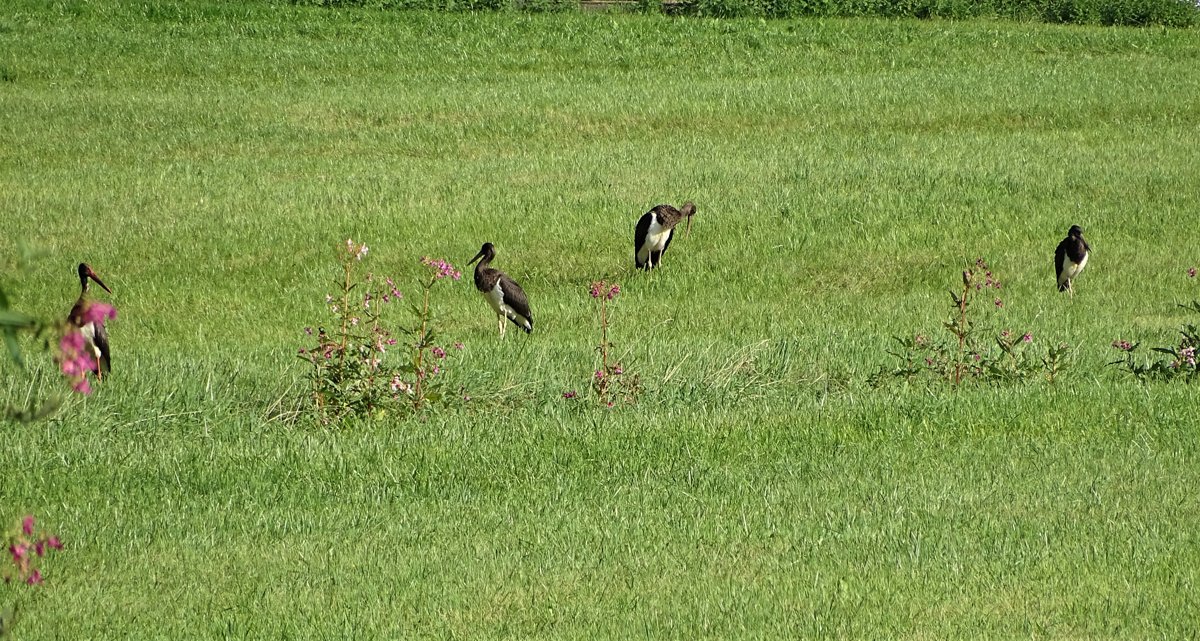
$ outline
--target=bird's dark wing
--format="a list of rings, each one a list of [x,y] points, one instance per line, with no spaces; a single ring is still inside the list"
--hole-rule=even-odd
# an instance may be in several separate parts
[[[653,215],[653,211],[648,211],[640,217],[635,227],[635,253],[641,249],[642,245],[646,242]]]
[[[81,295],[80,298],[76,301],[69,314],[67,319],[69,323],[75,327],[82,327],[83,323],[83,315],[86,308],[86,299]]]
[[[98,363],[99,371],[105,374],[109,373],[111,369],[111,358],[110,347],[106,328],[102,322],[94,322],[95,334],[93,338],[93,342],[100,351],[100,362]]]
[[[528,300],[525,293],[518,284],[505,274],[501,274],[499,280],[501,291],[503,295],[504,303],[510,307],[517,314],[527,321],[531,329],[533,322]],[[513,319],[520,326],[522,325],[518,319]],[[530,332],[530,328],[521,327]]]

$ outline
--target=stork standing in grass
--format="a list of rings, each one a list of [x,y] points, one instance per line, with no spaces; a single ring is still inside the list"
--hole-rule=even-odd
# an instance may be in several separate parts
[[[474,282],[477,288],[496,312],[500,337],[504,336],[506,327],[505,318],[511,321],[527,333],[531,333],[533,328],[531,312],[526,295],[519,285],[504,273],[490,266],[491,261],[495,258],[496,252],[493,243],[485,242],[478,254],[467,264],[478,262],[475,267]]]
[[[687,218],[689,228],[696,209],[691,201],[685,203],[681,209],[665,204],[655,206],[640,218],[635,229],[635,264],[639,268],[648,270],[658,266],[672,239],[675,227],[683,218]]]
[[[1072,280],[1078,276],[1087,264],[1090,248],[1088,244],[1084,239],[1081,228],[1072,224],[1067,235],[1058,245],[1055,252],[1055,263],[1058,291],[1067,291],[1073,296]]]
[[[89,319],[88,309],[91,304],[88,299],[89,278],[110,294],[112,293],[88,264],[81,262],[77,268],[81,286],[81,292],[68,317],[68,322],[79,330],[84,337],[85,347],[95,358],[96,368],[93,372],[100,378],[108,374],[111,368],[111,356],[108,336],[102,319]]]

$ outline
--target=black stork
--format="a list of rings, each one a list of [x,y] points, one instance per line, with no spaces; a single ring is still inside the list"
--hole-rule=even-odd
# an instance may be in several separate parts
[[[1055,264],[1058,292],[1067,291],[1073,296],[1072,280],[1078,276],[1087,264],[1090,248],[1088,244],[1084,239],[1081,228],[1076,225],[1071,225],[1067,235],[1058,245],[1055,252]]]
[[[474,272],[474,284],[496,312],[500,337],[504,337],[506,325],[504,321],[506,317],[527,333],[531,333],[533,328],[531,312],[526,295],[519,285],[504,273],[490,266],[491,261],[495,258],[496,253],[494,245],[486,241],[479,252],[468,264],[477,262]]]
[[[669,246],[676,226],[683,218],[687,218],[689,228],[697,207],[690,200],[679,209],[667,204],[656,205],[639,219],[635,229],[635,263],[638,268],[649,270],[659,265],[663,254]]]
[[[96,360],[96,369],[92,371],[100,378],[109,373],[111,366],[111,355],[108,337],[103,320],[87,320],[85,316],[89,305],[88,296],[88,280],[90,279],[110,294],[112,293],[88,264],[80,262],[78,269],[81,287],[81,292],[68,317],[68,322],[73,326],[79,329],[85,340],[85,348],[89,350]]]

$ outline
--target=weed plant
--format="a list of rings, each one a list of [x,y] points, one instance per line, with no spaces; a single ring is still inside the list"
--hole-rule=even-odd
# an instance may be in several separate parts
[[[1042,356],[1031,353],[1030,347],[1034,341],[1032,333],[1007,329],[996,331],[982,318],[1005,308],[1005,301],[998,295],[1003,285],[982,257],[962,271],[962,286],[960,291],[950,290],[951,313],[943,328],[951,335],[947,340],[920,334],[909,337],[892,337],[900,349],[887,352],[900,361],[896,367],[882,368],[871,379],[876,386],[881,385],[891,378],[910,380],[925,378],[943,382],[955,388],[968,381],[995,383],[1019,381],[1041,376],[1053,383],[1064,368],[1069,347],[1064,343],[1049,347]],[[988,296],[989,290],[996,294]]]
[[[1195,381],[1200,373],[1198,364],[1197,351],[1200,347],[1200,326],[1195,322],[1188,322],[1179,329],[1180,338],[1177,344],[1150,348],[1151,352],[1166,356],[1139,358],[1136,352],[1141,344],[1120,339],[1113,342],[1111,346],[1123,353],[1122,357],[1111,363],[1131,375],[1142,383],[1153,380],[1168,381],[1181,380],[1188,383]],[[1182,304],[1178,306],[1200,319],[1200,301],[1193,300],[1188,304]],[[1189,278],[1196,278],[1196,268],[1188,269]]]
[[[596,350],[600,361],[599,367],[594,371],[591,386],[598,404],[611,409],[616,403],[632,404],[636,402],[641,390],[640,377],[635,373],[626,371],[625,367],[613,353],[614,346],[609,339],[610,312],[609,305],[621,292],[620,284],[600,280],[592,283],[589,289],[591,298],[596,301],[601,338]]]
[[[340,293],[326,295],[325,302],[335,321],[332,331],[318,326],[315,346],[298,350],[300,358],[310,364],[309,377],[313,412],[322,423],[329,424],[350,417],[368,417],[397,406],[410,406],[413,411],[419,411],[429,403],[441,401],[443,397],[436,384],[443,373],[447,353],[445,348],[436,344],[433,313],[430,302],[431,292],[438,281],[444,278],[461,279],[461,273],[445,260],[422,257],[421,262],[428,272],[421,283],[421,304],[409,304],[414,317],[413,325],[399,330],[409,337],[407,361],[397,365],[390,363],[387,354],[397,343],[394,329],[389,329],[383,317],[383,309],[405,298],[390,276],[380,280],[372,271],[360,275],[357,267],[370,251],[367,245],[348,239],[338,249],[341,277],[337,282]],[[313,328],[304,329],[306,335],[313,336]]]

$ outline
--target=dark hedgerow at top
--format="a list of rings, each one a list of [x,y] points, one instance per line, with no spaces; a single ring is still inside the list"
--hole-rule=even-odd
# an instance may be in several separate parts
[[[1195,0],[292,0],[294,4],[333,7],[364,7],[384,9],[413,9],[443,11],[506,10],[537,11],[568,11],[590,6],[626,7],[633,10],[657,12],[667,8],[674,14],[713,17],[760,17],[783,18],[808,16],[831,17],[874,16],[878,17],[959,19],[986,18],[1114,26],[1151,26],[1190,27],[1200,23],[1200,4]]]

